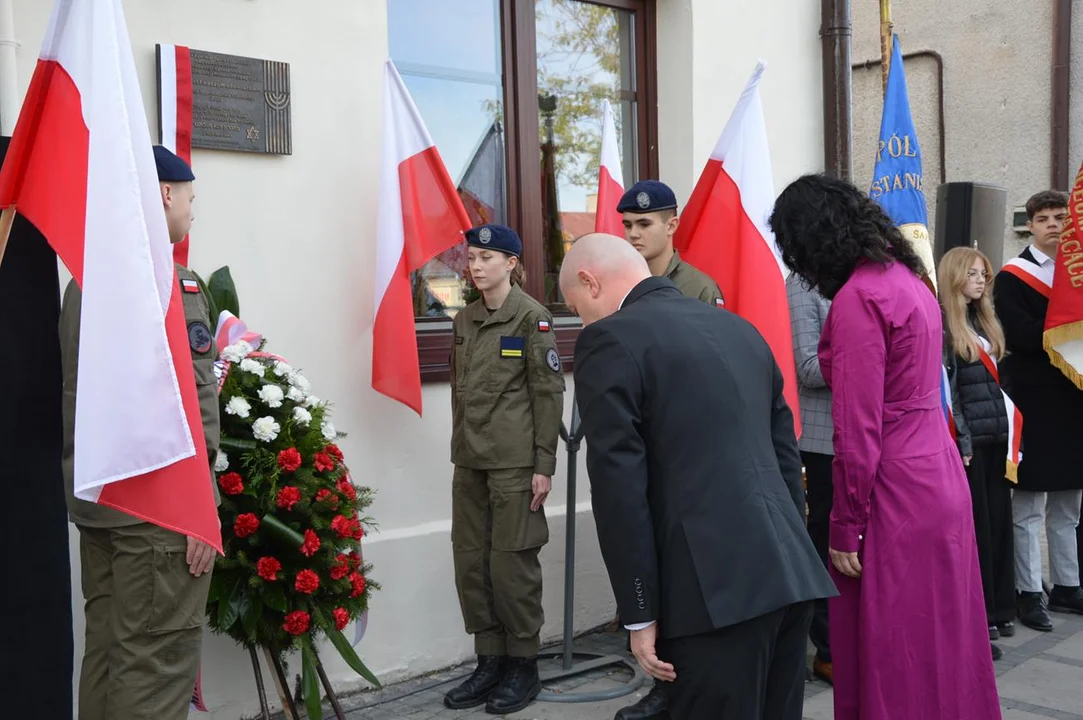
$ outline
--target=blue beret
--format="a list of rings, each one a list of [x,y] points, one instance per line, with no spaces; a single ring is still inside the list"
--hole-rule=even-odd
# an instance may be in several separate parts
[[[195,177],[188,163],[163,146],[156,144],[153,148],[159,182],[189,182],[194,181]]]
[[[495,250],[520,258],[522,253],[522,242],[516,232],[510,228],[502,225],[489,224],[473,228],[466,232],[467,245]]]
[[[643,180],[632,186],[622,197],[617,207],[617,211],[622,213],[627,212],[642,214],[677,208],[677,202],[673,191],[665,184],[655,180]]]

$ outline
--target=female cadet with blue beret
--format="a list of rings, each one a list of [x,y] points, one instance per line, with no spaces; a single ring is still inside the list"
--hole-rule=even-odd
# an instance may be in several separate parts
[[[540,549],[549,539],[543,507],[556,465],[555,453],[561,424],[564,380],[549,312],[521,289],[521,240],[512,229],[499,225],[486,225],[467,231],[470,277],[482,296],[455,315],[451,370],[453,426],[451,447],[454,469],[451,531],[457,591],[467,633],[474,634],[478,665],[469,678],[444,696],[447,707],[459,710],[484,704],[488,713],[511,714],[529,705],[541,690],[537,666],[539,635],[543,622]]]

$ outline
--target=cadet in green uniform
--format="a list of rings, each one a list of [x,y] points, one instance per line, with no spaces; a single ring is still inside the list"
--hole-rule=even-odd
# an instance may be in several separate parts
[[[716,307],[724,307],[723,295],[717,284],[706,274],[681,259],[673,244],[673,239],[679,223],[675,194],[666,184],[654,180],[643,180],[632,186],[621,198],[616,210],[622,213],[626,240],[636,248],[647,262],[653,276],[668,277],[684,295]],[[656,679],[650,692],[634,704],[618,710],[614,720],[668,720],[669,716],[665,683]]]
[[[667,276],[684,295],[718,307],[724,307],[723,296],[717,284],[706,274],[682,260],[673,246],[673,239],[679,223],[676,198],[671,189],[663,183],[653,180],[644,180],[632,186],[622,197],[617,207],[618,212],[622,212],[626,238],[646,260],[653,276]]]
[[[79,685],[79,720],[186,720],[200,659],[204,615],[215,551],[206,544],[106,507],[74,498],[74,428],[81,300],[81,291],[73,279],[66,288],[59,326],[63,369],[64,471],[69,517],[80,533],[81,579],[86,621],[85,646]],[[210,327],[209,306],[191,272],[178,265],[179,285],[173,291],[181,291],[210,466],[206,470],[207,482],[214,486],[212,471],[219,443],[219,412],[214,363],[218,356]],[[191,226],[192,172],[186,163],[163,147],[153,148],[171,242],[180,242]]]
[[[474,636],[478,665],[472,676],[445,696],[445,705],[459,710],[486,703],[486,711],[495,714],[515,713],[531,703],[541,689],[536,660],[543,621],[540,549],[549,539],[543,505],[550,490],[562,414],[564,379],[549,312],[519,288],[521,241],[514,231],[504,226],[488,225],[467,231],[470,274],[482,297],[455,315],[451,370],[453,425],[450,456],[454,465],[451,536],[457,589],[466,631]]]

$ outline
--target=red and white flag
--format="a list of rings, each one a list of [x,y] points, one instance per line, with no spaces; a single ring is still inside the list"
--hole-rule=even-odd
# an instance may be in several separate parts
[[[416,339],[410,275],[437,255],[463,241],[464,234],[471,224],[456,188],[394,64],[388,59],[385,68],[383,151],[378,211],[372,385],[375,390],[410,407],[421,416],[422,409],[420,369]]]
[[[752,323],[767,341],[783,374],[785,397],[794,415],[795,430],[800,437],[800,420],[790,319],[785,282],[787,272],[768,221],[776,198],[772,176],[766,129],[758,85],[766,65],[760,61],[744,90],[683,212],[675,238],[675,245],[684,260],[711,276],[720,286],[728,309]]]
[[[193,88],[190,52],[188,47],[163,44],[157,46],[157,64],[160,92],[159,115],[159,129],[160,143],[190,165],[192,161],[191,157],[193,125]],[[189,240],[187,235],[183,241],[173,246],[174,260],[184,266],[188,266]]]
[[[74,483],[76,495],[222,548],[184,315],[136,69],[120,0],[57,0],[0,177],[0,207],[14,207],[39,229],[82,288],[82,301],[75,427]]]
[[[1081,167],[1069,198],[1069,219],[1062,234],[1055,261],[1048,308],[1044,327],[1043,344],[1053,364],[1061,370],[1076,386],[1083,390],[1083,167]]]
[[[624,192],[619,148],[611,105],[608,100],[603,100],[603,118],[598,190],[596,208],[595,232],[612,234],[621,238],[624,234],[622,215],[616,209]]]

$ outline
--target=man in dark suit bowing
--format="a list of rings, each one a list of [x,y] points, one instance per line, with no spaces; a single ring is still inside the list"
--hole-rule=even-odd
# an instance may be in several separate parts
[[[669,710],[675,720],[801,720],[807,639],[813,600],[837,594],[805,530],[801,467],[791,412],[784,401],[782,376],[765,341],[749,323],[732,314],[683,297],[670,280],[654,277],[636,250],[615,236],[595,234],[578,239],[564,260],[560,281],[565,300],[585,322],[575,348],[575,387],[587,443],[587,465],[600,544],[622,620],[632,632],[632,652],[648,674],[673,683]]]

